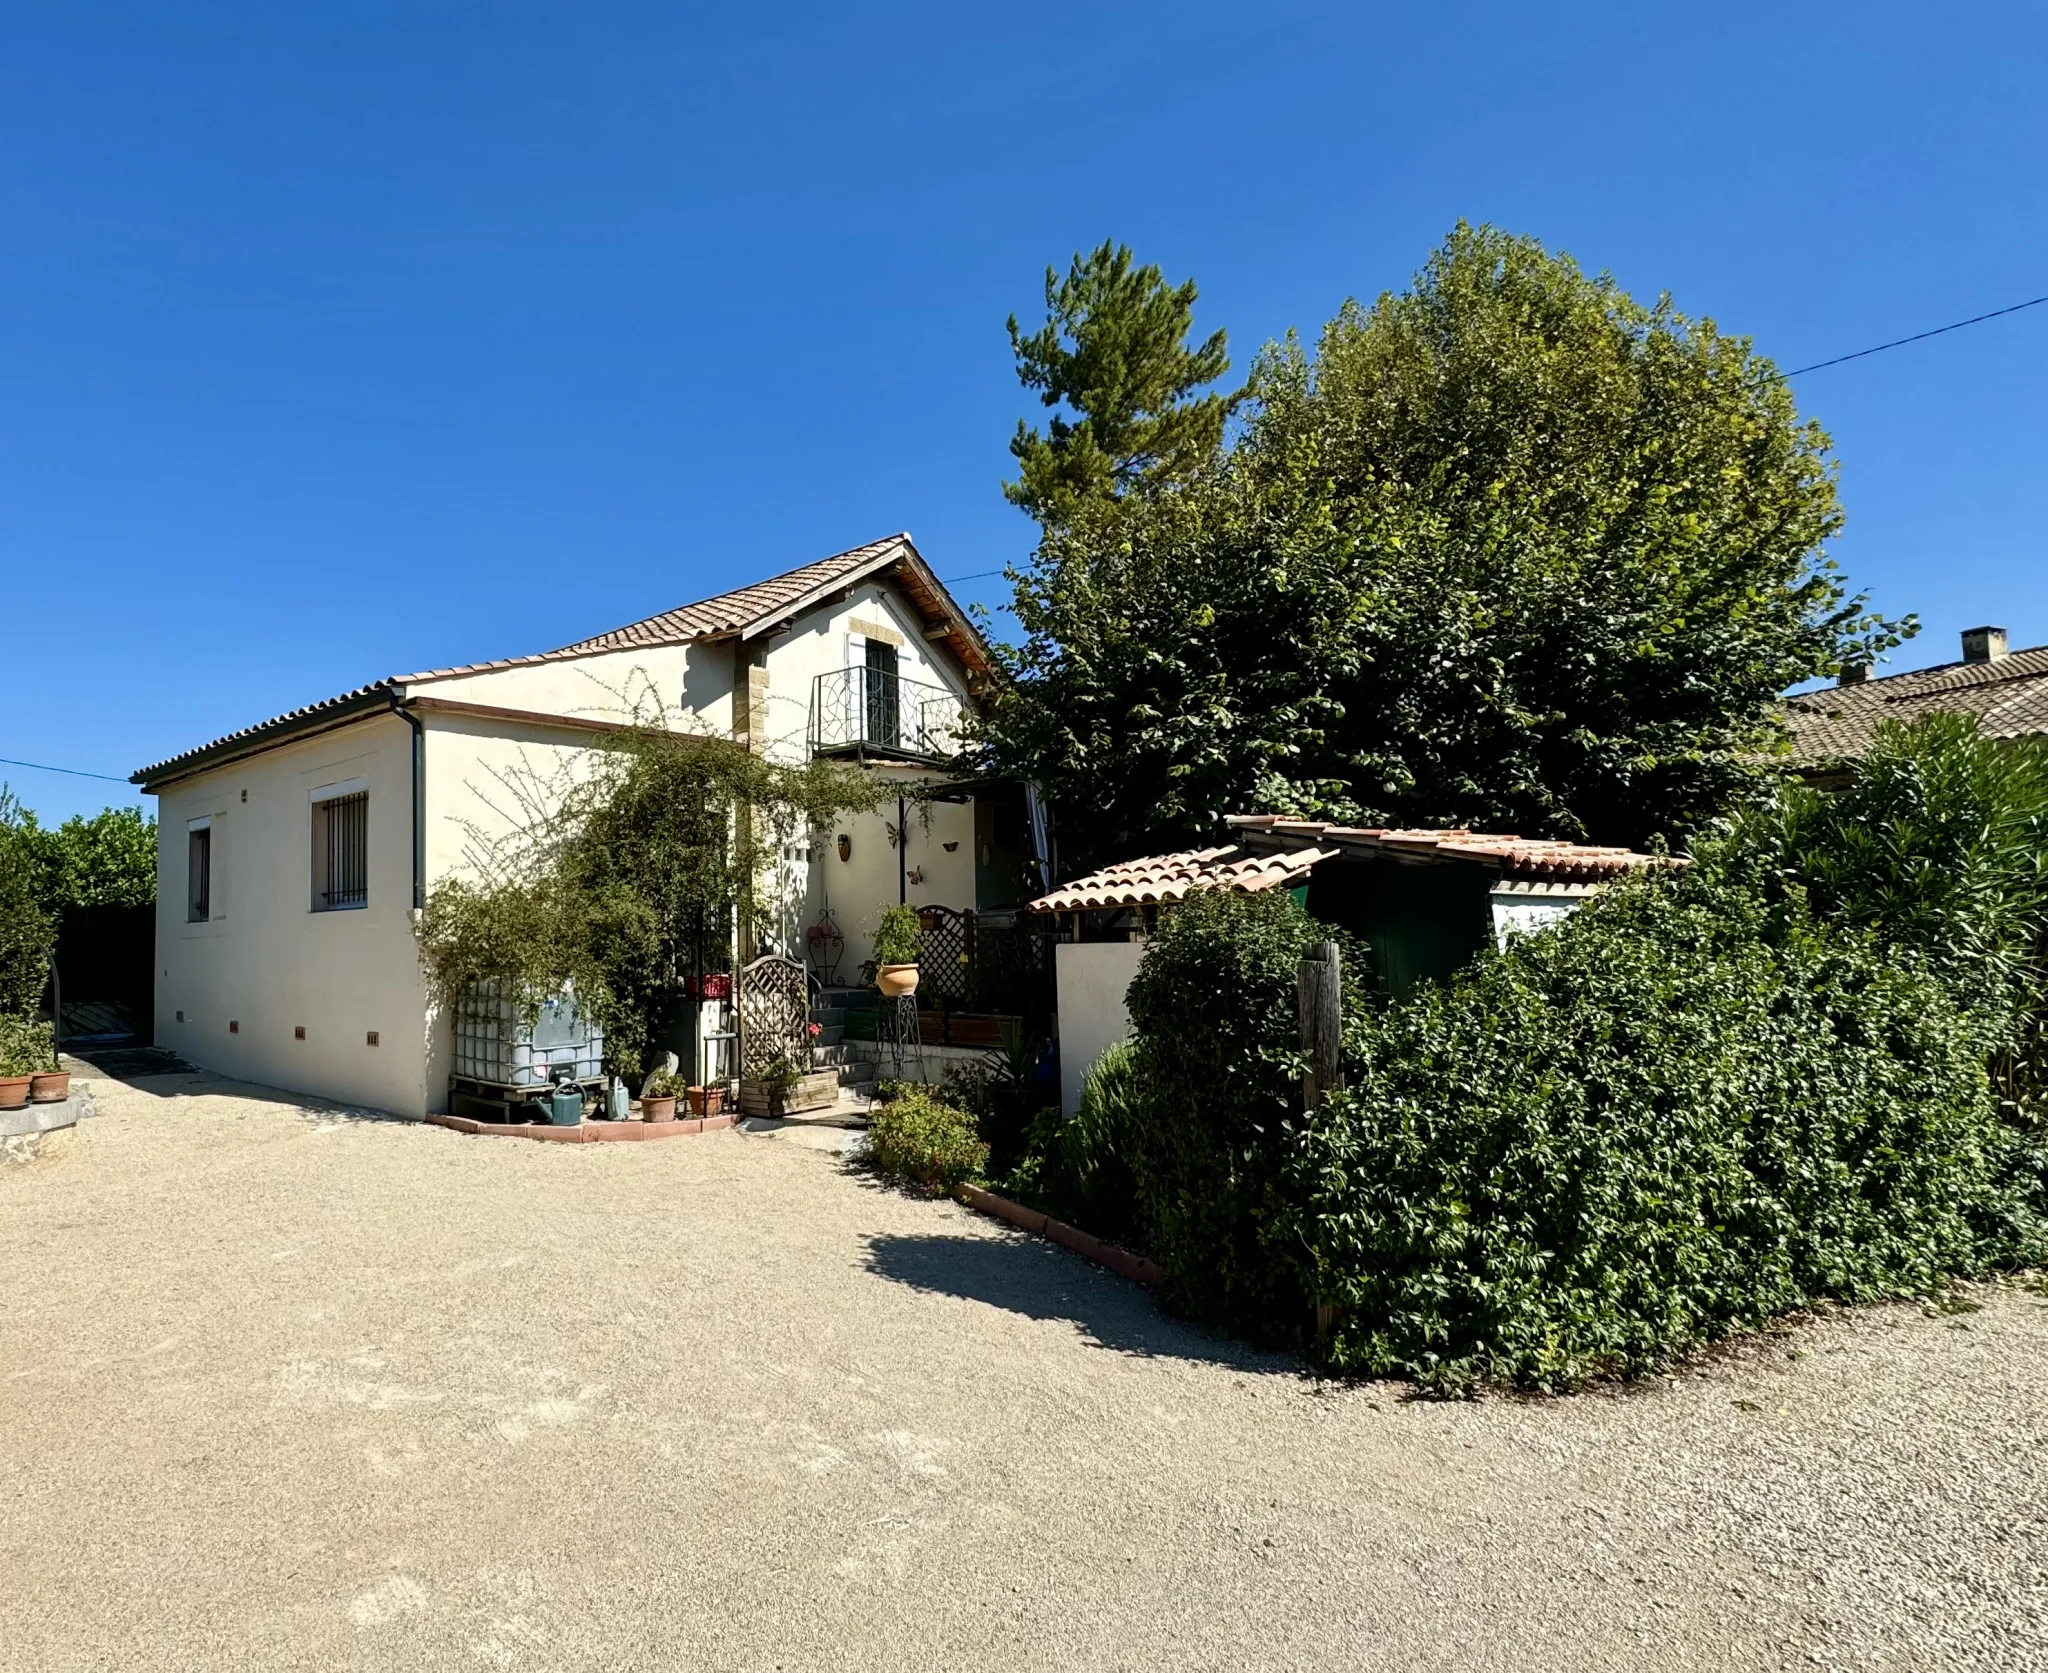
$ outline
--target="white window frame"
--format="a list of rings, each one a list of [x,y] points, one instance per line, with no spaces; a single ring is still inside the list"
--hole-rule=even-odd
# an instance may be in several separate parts
[[[368,797],[371,782],[366,775],[349,779],[315,787],[309,790],[309,839],[308,850],[310,865],[309,911],[320,914],[368,910],[369,900],[368,855],[369,838],[367,801],[364,816],[364,898],[360,902],[337,906],[326,903],[324,886],[327,822],[323,814],[323,804],[358,794]]]
[[[215,859],[212,831],[215,819],[210,815],[187,820],[186,869],[186,923],[191,924],[210,922],[213,916]],[[207,835],[206,889],[203,901],[196,899],[192,871],[193,836],[203,832]],[[202,904],[207,908],[203,915],[195,913],[195,908]]]

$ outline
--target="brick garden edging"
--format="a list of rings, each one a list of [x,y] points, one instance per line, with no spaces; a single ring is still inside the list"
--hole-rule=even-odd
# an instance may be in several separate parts
[[[1015,1203],[980,1188],[964,1184],[956,1187],[952,1195],[963,1205],[1003,1220],[1031,1234],[1042,1236],[1126,1278],[1157,1288],[1163,1284],[1165,1274],[1158,1264],[1037,1211]]]
[[[574,1127],[535,1123],[497,1123],[444,1114],[429,1114],[425,1121],[465,1134],[484,1136],[508,1136],[560,1143],[625,1142],[662,1139],[693,1135],[735,1126],[736,1117],[730,1114],[653,1123],[641,1121],[587,1121]]]

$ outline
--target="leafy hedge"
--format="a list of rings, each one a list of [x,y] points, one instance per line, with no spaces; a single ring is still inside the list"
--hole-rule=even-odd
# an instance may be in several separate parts
[[[1305,1287],[1337,1313],[1324,1355],[1340,1371],[1403,1375],[1447,1392],[1489,1381],[1560,1390],[1599,1376],[1643,1374],[1698,1344],[1823,1297],[1857,1301],[1928,1292],[1952,1274],[2039,1256],[2042,1229],[2018,1134],[2001,1121],[1984,1066],[1996,1027],[1960,1005],[1922,960],[1887,950],[1871,936],[1773,919],[1764,902],[1704,871],[1617,888],[1553,932],[1519,941],[1447,986],[1422,986],[1405,1002],[1352,1022],[1353,1090],[1329,1100],[1290,1148],[1280,1248],[1299,1247]]]
[[[1299,959],[1311,944],[1331,934],[1285,894],[1242,895],[1210,892],[1196,895],[1163,919],[1127,995],[1135,1039],[1134,1084],[1122,1089],[1112,1147],[1131,1172],[1140,1243],[1168,1272],[1167,1299],[1191,1316],[1262,1340],[1291,1332],[1304,1305],[1295,1271],[1267,1247],[1279,1212],[1287,1124],[1298,1100],[1296,988]]]
[[[1614,886],[1560,927],[1485,952],[1461,975],[1375,1008],[1347,994],[1348,1091],[1300,1115],[1293,988],[1300,950],[1326,933],[1284,895],[1195,897],[1163,922],[1129,995],[1136,1040],[1097,1077],[1091,1114],[1040,1145],[1041,1178],[1099,1232],[1118,1197],[1139,1242],[1168,1269],[1170,1298],[1190,1314],[1255,1337],[1293,1339],[1344,1372],[1405,1375],[1440,1393],[1496,1382],[1553,1390],[1650,1370],[1693,1347],[1808,1302],[1925,1294],[1957,1275],[2048,1260],[2048,1135],[2042,1120],[2043,1011],[2048,1011],[2048,753],[1981,740],[1966,721],[1887,729],[1854,787],[1834,799],[1798,787],[1703,848],[1690,869]]]

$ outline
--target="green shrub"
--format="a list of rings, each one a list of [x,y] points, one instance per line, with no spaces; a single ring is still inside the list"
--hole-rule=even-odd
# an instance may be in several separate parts
[[[1004,1194],[1126,1247],[1142,1248],[1146,1240],[1139,1217],[1135,1182],[1120,1147],[1146,1118],[1142,1104],[1148,1090],[1136,1046],[1126,1041],[1107,1050],[1086,1077],[1076,1115],[1068,1120],[1057,1106],[1040,1110],[1030,1126],[1022,1160],[998,1185]]]
[[[39,1006],[48,978],[48,958],[57,936],[57,922],[45,903],[43,866],[35,845],[39,835],[31,816],[22,811],[4,786],[0,786],[0,1013],[28,1014]]]
[[[1838,795],[1789,786],[1772,809],[1741,819],[1728,839],[1708,850],[1707,862],[1726,874],[1751,880],[1773,898],[1803,903],[1824,919],[1869,929],[1889,943],[1920,950],[1963,1005],[2003,1018],[2006,1032],[1993,1064],[2001,1090],[2015,1105],[2039,1114],[2048,1103],[2048,741],[1984,739],[1972,717],[1936,714],[1910,725],[1880,726],[1849,787]]]
[[[1337,1311],[1325,1358],[1347,1373],[1404,1375],[1446,1393],[1493,1381],[1551,1390],[1652,1370],[1691,1347],[1822,1297],[1856,1301],[1929,1292],[1951,1275],[2042,1255],[2041,1206],[1984,1070],[1991,1025],[1959,1005],[1922,958],[1763,900],[1704,867],[1618,886],[1557,929],[1511,943],[1447,985],[1423,984],[1397,1005],[1349,1019],[1352,1089],[1325,1102],[1294,1145],[1275,1248],[1298,1251],[1303,1290]]]
[[[1288,1124],[1299,1100],[1297,969],[1303,951],[1330,933],[1281,890],[1249,895],[1210,891],[1197,894],[1163,917],[1128,993],[1136,1050],[1103,1107],[1099,1146],[1129,1169],[1139,1241],[1166,1268],[1168,1302],[1193,1317],[1264,1340],[1293,1335],[1306,1306],[1293,1266],[1268,1249],[1268,1229],[1275,1221]]]
[[[893,1099],[874,1108],[868,1130],[868,1157],[880,1173],[932,1195],[945,1194],[958,1184],[979,1182],[988,1161],[988,1147],[979,1139],[972,1116],[942,1101],[922,1086],[905,1086]]]
[[[60,1066],[51,1025],[17,1014],[0,1013],[0,1075],[17,1076],[56,1071]]]

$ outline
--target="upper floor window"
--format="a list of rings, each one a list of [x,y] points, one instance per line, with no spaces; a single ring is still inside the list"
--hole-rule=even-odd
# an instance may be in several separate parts
[[[369,797],[366,780],[358,780],[314,790],[312,812],[312,911],[357,910],[367,906],[368,890],[367,842]]]
[[[207,922],[211,915],[211,880],[212,837],[211,820],[192,821],[188,826],[187,922]]]

